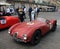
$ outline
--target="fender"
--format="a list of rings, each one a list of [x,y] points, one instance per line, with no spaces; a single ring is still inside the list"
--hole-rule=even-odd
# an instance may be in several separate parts
[[[11,29],[8,30],[8,34],[10,32],[11,35],[13,29],[21,23],[18,23],[16,24],[9,28]]]

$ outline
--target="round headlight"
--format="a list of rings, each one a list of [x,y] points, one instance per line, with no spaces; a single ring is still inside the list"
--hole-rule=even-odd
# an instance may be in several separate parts
[[[8,33],[10,34],[9,30]]]
[[[8,30],[9,35],[10,34],[10,30]]]
[[[24,37],[24,40],[27,40],[27,37]]]
[[[27,35],[25,33],[23,36],[24,41],[25,40],[27,40]]]

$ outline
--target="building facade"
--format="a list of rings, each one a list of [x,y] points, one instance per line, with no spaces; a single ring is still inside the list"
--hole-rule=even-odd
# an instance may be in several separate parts
[[[21,7],[21,5],[25,5],[25,6],[29,7],[29,5],[33,5],[32,6],[37,3],[37,4],[41,4],[44,3],[45,5],[44,1],[45,2],[49,3],[48,2],[55,4],[56,4],[56,1],[58,0],[0,0],[1,1],[7,2],[10,3],[16,7],[14,8]]]
[[[0,2],[6,2],[6,0],[0,0]]]

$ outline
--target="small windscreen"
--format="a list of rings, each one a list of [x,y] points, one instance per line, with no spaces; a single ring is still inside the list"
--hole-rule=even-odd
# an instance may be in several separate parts
[[[37,20],[44,22],[46,22],[46,20],[47,19],[43,18],[39,17],[41,18],[37,18]]]

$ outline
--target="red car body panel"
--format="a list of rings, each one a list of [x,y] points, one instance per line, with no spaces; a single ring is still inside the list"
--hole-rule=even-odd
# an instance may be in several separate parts
[[[23,38],[23,34],[27,34],[28,39],[25,41],[23,42],[27,42],[31,41],[33,35],[36,30],[39,29],[40,30],[42,35],[45,35],[50,29],[49,23],[48,25],[46,22],[43,22],[36,20],[29,22],[18,23],[14,25],[9,29],[10,33],[11,37],[12,36],[17,32],[18,32],[18,34],[17,38],[19,38],[23,40],[25,40]],[[50,23],[53,25],[55,22],[55,20],[51,20]]]
[[[1,24],[1,19],[0,22],[0,29],[3,29],[11,26],[21,21],[19,19],[18,17],[10,16],[3,16],[0,18],[5,18],[6,22],[6,24]]]

